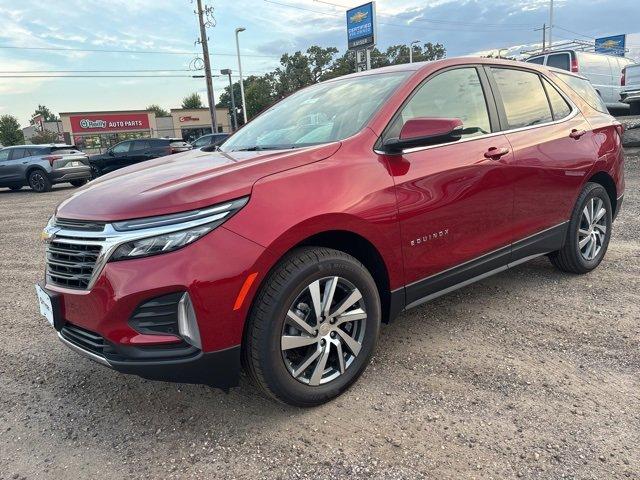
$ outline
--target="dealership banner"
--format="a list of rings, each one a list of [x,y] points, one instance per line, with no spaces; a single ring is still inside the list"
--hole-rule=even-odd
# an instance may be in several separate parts
[[[71,129],[74,134],[85,133],[95,133],[114,132],[138,130],[146,130],[150,129],[148,114],[143,113],[137,114],[102,114],[80,115],[73,115],[69,117],[71,125]]]

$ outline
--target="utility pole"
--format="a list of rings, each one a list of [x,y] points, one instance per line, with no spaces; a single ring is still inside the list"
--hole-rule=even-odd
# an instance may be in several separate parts
[[[534,31],[542,31],[542,52],[545,52],[546,48],[546,30],[547,28],[546,23],[544,23],[542,28],[534,29]]]
[[[202,0],[197,0],[197,11],[199,19],[200,37],[200,42],[202,46],[205,75],[207,89],[207,93],[209,109],[212,121],[212,133],[217,133],[217,128],[218,124],[217,119],[214,94],[212,78],[207,36],[204,17],[204,12],[202,6]]]
[[[548,43],[549,49],[552,49],[553,47],[552,33],[553,29],[554,21],[554,4],[553,0],[550,0],[549,24],[549,28]]]
[[[244,124],[248,123],[247,122],[247,111],[246,102],[243,83],[243,78],[240,51],[238,34],[246,30],[244,27],[239,27],[235,29],[236,42],[238,63],[240,88],[241,92],[242,109],[243,113]]]

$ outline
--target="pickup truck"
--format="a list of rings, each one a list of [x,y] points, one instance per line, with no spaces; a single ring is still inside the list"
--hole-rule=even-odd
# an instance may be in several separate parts
[[[621,94],[621,101],[630,105],[630,113],[633,115],[640,115],[640,63],[629,65],[623,70],[621,82],[622,87]]]

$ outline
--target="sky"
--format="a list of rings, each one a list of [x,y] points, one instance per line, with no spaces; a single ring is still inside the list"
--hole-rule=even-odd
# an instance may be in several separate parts
[[[199,33],[194,1],[188,0],[0,0],[0,113],[14,115],[25,126],[39,103],[57,112],[143,109],[154,102],[165,108],[179,108],[182,98],[197,91],[206,103],[205,79],[193,79],[190,70],[201,47],[194,43]],[[237,73],[234,30],[241,25],[247,29],[240,36],[244,75],[267,73],[278,65],[281,54],[304,50],[311,45],[334,46],[342,52],[346,46],[345,9],[365,2],[360,0],[203,0],[214,8],[215,26],[208,29],[213,72],[227,67]],[[415,40],[444,43],[449,57],[541,41],[542,32],[534,30],[549,20],[549,0],[406,0],[377,0],[379,31],[378,46],[383,49],[392,44],[407,44]],[[577,39],[592,41],[594,37],[639,31],[640,5],[639,0],[555,0],[554,40]],[[28,75],[44,71],[39,75],[60,75],[64,78],[1,78],[11,75]],[[108,71],[109,78],[68,78],[72,75],[98,75],[89,70]],[[214,78],[216,96],[228,83],[228,78]],[[119,50],[110,53],[96,50]]]

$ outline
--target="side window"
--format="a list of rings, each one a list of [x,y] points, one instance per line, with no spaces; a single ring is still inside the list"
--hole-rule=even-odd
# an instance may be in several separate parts
[[[398,137],[402,127],[407,120],[415,118],[457,118],[463,121],[464,136],[472,136],[490,133],[491,128],[487,106],[482,86],[476,69],[472,67],[451,70],[441,73],[430,79],[418,90],[405,106],[389,131],[389,137]]]
[[[150,142],[142,140],[138,140],[133,142],[133,146],[131,147],[131,151],[136,151],[147,150],[150,148],[149,143]]]
[[[112,150],[114,153],[119,154],[128,152],[130,148],[130,146],[132,142],[123,142],[114,146]]]
[[[526,60],[527,62],[542,65],[544,62],[544,56],[539,56],[541,57],[536,57]]]
[[[608,110],[601,97],[588,80],[577,76],[565,74],[560,74],[556,76],[565,83],[593,108],[603,113],[608,113]]]
[[[566,53],[558,54],[549,55],[547,59],[547,67],[553,67],[568,71],[570,71],[570,54]]]
[[[568,116],[571,112],[571,108],[570,106],[558,91],[550,82],[543,78],[543,83],[548,96],[551,107],[554,120],[559,120]]]
[[[11,160],[16,160],[24,158],[26,155],[26,149],[22,148],[16,148],[11,150]]]
[[[0,150],[0,162],[8,160],[10,151],[9,149],[2,149],[4,150]]]
[[[500,68],[491,68],[503,102],[508,124],[510,129],[526,127],[546,123],[553,120],[550,106],[538,74],[519,70]]]

